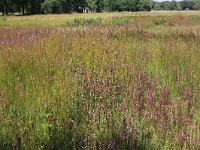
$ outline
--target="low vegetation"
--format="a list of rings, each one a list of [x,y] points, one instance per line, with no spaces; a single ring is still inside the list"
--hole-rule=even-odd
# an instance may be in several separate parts
[[[0,19],[0,127],[0,147],[5,150],[16,149],[47,149],[51,150],[80,149],[125,149],[192,149],[196,150],[200,148],[200,100],[200,22],[198,14],[181,15],[181,13],[164,12],[160,13],[154,12],[149,14],[141,13],[102,14],[102,16],[86,15],[78,16],[62,15],[60,21],[50,15],[49,27],[42,16],[38,16],[37,25],[30,21],[32,17],[24,17],[24,25],[17,21],[21,17],[11,17]],[[53,19],[57,24],[51,24]]]

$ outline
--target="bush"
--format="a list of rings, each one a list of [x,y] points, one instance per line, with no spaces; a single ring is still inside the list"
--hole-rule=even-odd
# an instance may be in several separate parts
[[[130,22],[130,18],[124,17],[115,17],[111,19],[111,23],[116,24],[124,24]]]
[[[102,18],[98,17],[99,18],[76,18],[73,20],[73,24],[75,25],[79,25],[78,26],[80,25],[89,24],[100,24],[102,22]]]

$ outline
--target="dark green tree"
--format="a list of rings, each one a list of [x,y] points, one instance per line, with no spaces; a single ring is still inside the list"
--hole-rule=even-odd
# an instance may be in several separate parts
[[[2,11],[3,15],[8,15],[9,12],[13,12],[14,5],[13,0],[1,0],[0,3],[1,6],[0,7]]]
[[[27,13],[30,14],[40,14],[42,12],[41,9],[41,4],[45,1],[43,0],[29,0],[28,4],[28,8]],[[54,0],[56,1],[58,0]]]

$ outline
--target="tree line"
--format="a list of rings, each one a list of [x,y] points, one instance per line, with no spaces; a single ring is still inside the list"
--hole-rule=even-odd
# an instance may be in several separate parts
[[[150,11],[151,9],[160,10],[186,10],[184,9],[199,10],[200,8],[200,0],[184,0],[180,2],[173,1],[169,2],[170,1],[162,2],[157,2],[150,0],[0,0],[0,11],[4,15],[13,14],[17,12],[22,15],[40,14],[57,13],[57,14],[62,13],[70,13],[77,12],[81,13],[84,12],[88,12],[117,11]]]
[[[151,0],[0,0],[0,12],[3,12],[3,15],[13,14],[17,12],[22,15],[26,15],[46,13],[65,13],[80,12],[80,13],[84,11],[87,12],[92,12],[113,11],[150,11],[151,9]]]
[[[200,10],[200,0],[185,0],[177,2],[173,0],[173,1],[156,2],[153,2],[152,9],[157,10]]]

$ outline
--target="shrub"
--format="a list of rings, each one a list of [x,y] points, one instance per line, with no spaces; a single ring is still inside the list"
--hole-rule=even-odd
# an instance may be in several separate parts
[[[130,22],[130,18],[126,17],[115,17],[113,18],[109,21],[113,24],[124,24]]]
[[[75,25],[79,25],[78,26],[80,25],[89,24],[100,24],[102,22],[102,18],[98,17],[99,18],[76,18],[73,20],[73,24]]]

